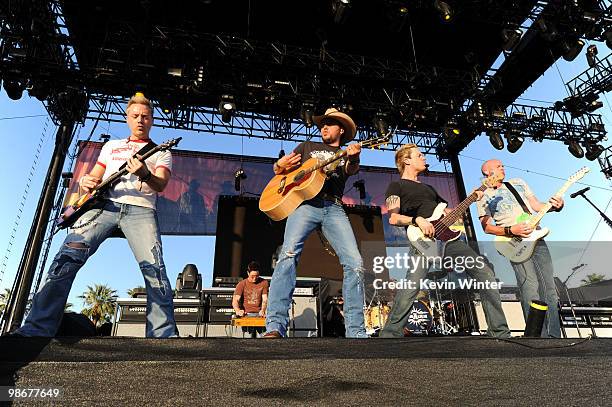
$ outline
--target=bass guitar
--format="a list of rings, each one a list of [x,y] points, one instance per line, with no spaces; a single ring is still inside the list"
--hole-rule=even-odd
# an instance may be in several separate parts
[[[322,189],[327,176],[323,168],[347,155],[345,150],[340,150],[327,160],[320,160],[314,157],[310,158],[298,167],[287,173],[279,174],[273,177],[262,192],[259,202],[259,208],[273,220],[278,221],[287,218],[302,202],[314,198]],[[389,132],[384,136],[359,142],[362,148],[372,148],[389,143],[393,132]]]
[[[437,205],[430,217],[426,219],[433,225],[435,232],[433,238],[426,236],[418,226],[410,225],[407,229],[407,236],[412,246],[421,254],[427,257],[438,257],[443,253],[444,245],[448,242],[456,240],[461,236],[462,232],[451,228],[456,221],[460,219],[471,204],[477,201],[478,197],[476,191],[483,191],[499,182],[503,178],[493,175],[483,179],[481,186],[477,190],[473,192],[455,208],[447,214],[443,214],[448,204],[442,202]]]
[[[120,181],[120,178],[128,173],[127,167],[114,173],[101,183],[94,189],[89,192],[79,196],[73,204],[68,205],[62,209],[62,213],[56,222],[57,229],[64,229],[73,225],[79,217],[104,199],[106,194],[116,183]],[[157,152],[167,150],[177,145],[182,138],[178,138],[169,140],[154,147],[142,155],[139,161],[143,162]]]

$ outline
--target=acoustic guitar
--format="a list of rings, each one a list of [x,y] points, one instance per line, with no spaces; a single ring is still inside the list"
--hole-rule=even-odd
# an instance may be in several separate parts
[[[299,166],[287,173],[279,174],[273,177],[262,192],[259,202],[259,208],[273,220],[278,221],[287,218],[302,202],[314,198],[322,189],[327,177],[323,168],[347,155],[345,150],[340,150],[328,159],[322,160],[312,157]],[[374,148],[388,143],[391,138],[392,131],[381,137],[358,142],[362,148]]]

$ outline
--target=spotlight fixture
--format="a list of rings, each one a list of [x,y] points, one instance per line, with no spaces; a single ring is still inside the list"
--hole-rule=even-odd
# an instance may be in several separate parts
[[[499,130],[497,129],[490,129],[485,133],[488,135],[489,139],[490,142],[493,147],[498,150],[503,150],[504,146],[504,142]]]
[[[334,15],[334,22],[337,24],[341,24],[345,22],[348,16],[351,5],[351,0],[332,0],[332,11]]]
[[[517,130],[512,130],[506,135],[507,141],[507,148],[510,153],[514,153],[519,150],[522,145],[524,141],[524,138],[519,134],[521,133]]]
[[[234,112],[236,108],[233,97],[230,95],[223,95],[220,102],[219,107],[219,112],[222,116],[222,121],[226,123],[230,122]]]
[[[503,48],[506,51],[512,51],[516,45],[517,45],[523,34],[523,32],[521,29],[514,27],[509,27],[502,30]]]
[[[303,104],[300,113],[300,117],[304,123],[304,124],[307,128],[311,128],[314,124],[313,119],[314,112],[313,111],[313,106],[310,104],[305,104],[307,103]]]
[[[568,149],[571,154],[576,158],[580,158],[584,157],[584,151],[576,139],[571,139],[565,142],[568,146]]]
[[[604,147],[601,145],[595,142],[589,142],[585,144],[586,150],[587,150],[585,156],[588,160],[593,161],[599,157],[602,153],[604,151]]]
[[[9,98],[13,100],[19,100],[22,96],[24,87],[19,81],[13,80],[9,80],[5,79],[3,85],[6,93]]]
[[[247,175],[246,174],[242,168],[241,168],[236,171],[234,176],[235,180],[234,186],[236,191],[241,191],[241,180],[246,179]]]
[[[590,102],[589,102],[586,107],[585,110],[590,113],[602,107],[603,107],[603,102],[600,100],[595,100]]]
[[[377,114],[373,121],[373,124],[376,131],[379,136],[383,136],[389,132],[389,125],[385,116],[381,114]]]
[[[440,14],[441,19],[445,22],[449,22],[453,17],[453,12],[451,8],[446,2],[438,0],[434,0],[434,6],[438,11]]]
[[[572,61],[579,55],[585,44],[584,40],[579,39],[573,40],[566,42],[562,42],[561,45],[563,54],[563,58],[567,61]]]
[[[586,52],[586,56],[588,64],[591,68],[595,67],[597,63],[597,57],[598,51],[597,46],[593,44],[588,47]]]

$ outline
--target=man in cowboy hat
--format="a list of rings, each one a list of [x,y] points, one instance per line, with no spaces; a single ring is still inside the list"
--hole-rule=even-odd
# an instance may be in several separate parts
[[[320,193],[314,198],[304,202],[288,217],[285,230],[284,241],[273,275],[270,287],[266,326],[266,338],[279,338],[285,336],[289,320],[289,310],[295,285],[297,266],[305,240],[312,231],[319,227],[336,252],[344,270],[343,287],[346,337],[366,338],[363,309],[364,298],[363,275],[363,262],[349,221],[342,207],[342,197],[347,178],[359,171],[359,158],[361,147],[358,143],[347,146],[347,157],[328,165],[325,170],[329,175]],[[352,140],[356,133],[356,125],[348,115],[330,107],[323,116],[315,116],[313,120],[321,131],[322,142],[307,141],[298,145],[292,153],[281,158],[273,165],[275,174],[286,172],[314,157],[324,161],[340,150],[340,146]]]

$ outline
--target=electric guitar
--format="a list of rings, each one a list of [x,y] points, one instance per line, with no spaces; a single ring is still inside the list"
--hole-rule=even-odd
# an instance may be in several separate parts
[[[497,184],[502,179],[500,176],[492,175],[482,180],[482,186],[472,193],[455,208],[444,216],[444,211],[447,207],[447,203],[439,203],[434,210],[433,214],[427,219],[433,226],[435,231],[434,238],[427,237],[418,226],[410,225],[407,229],[407,236],[412,246],[421,254],[427,257],[437,257],[442,254],[446,243],[458,239],[463,232],[459,230],[453,230],[451,227],[456,221],[462,217],[464,213],[472,203],[476,202],[478,198],[476,191],[482,191]]]
[[[89,192],[79,196],[74,203],[63,208],[60,216],[56,222],[57,229],[64,229],[73,225],[79,217],[93,207],[97,203],[104,198],[106,194],[114,185],[120,181],[120,178],[128,173],[127,167],[114,173],[101,183],[94,189]],[[182,138],[178,138],[169,140],[154,147],[142,155],[141,162],[143,162],[157,152],[167,150],[177,145]]]
[[[519,263],[528,260],[533,254],[535,247],[539,240],[547,236],[551,231],[547,228],[543,228],[539,227],[540,221],[552,206],[550,203],[546,203],[536,214],[531,215],[524,213],[517,218],[517,223],[526,222],[534,229],[530,235],[524,238],[518,236],[512,237],[500,236],[496,236],[494,243],[497,251],[512,262]],[[572,184],[581,179],[591,170],[587,167],[584,167],[573,175],[569,177],[562,187],[553,196],[558,197],[562,197],[563,195]]]
[[[274,220],[278,221],[286,218],[304,201],[314,198],[322,189],[327,176],[323,168],[347,155],[345,150],[340,150],[327,160],[320,160],[313,157],[291,171],[274,176],[262,192],[259,202],[259,209]],[[386,144],[390,141],[393,132],[390,132],[381,137],[358,142],[363,148],[372,148]]]

